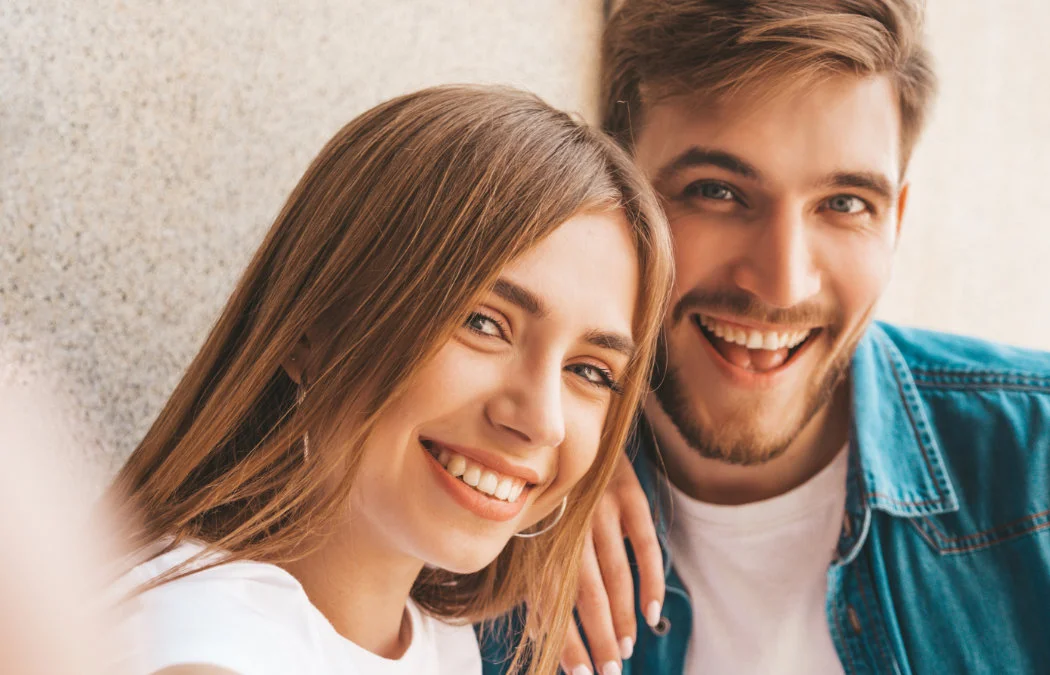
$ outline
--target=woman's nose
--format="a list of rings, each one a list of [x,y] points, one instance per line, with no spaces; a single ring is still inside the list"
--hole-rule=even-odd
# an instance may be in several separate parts
[[[558,447],[565,439],[565,425],[563,405],[563,382],[561,366],[543,366],[524,367],[502,387],[498,394],[491,399],[487,407],[487,415],[492,424],[523,442],[536,447]]]

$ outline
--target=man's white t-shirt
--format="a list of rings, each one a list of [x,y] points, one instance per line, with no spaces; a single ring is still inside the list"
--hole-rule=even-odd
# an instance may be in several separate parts
[[[689,593],[693,609],[693,629],[687,651],[685,675],[840,675],[844,672],[832,642],[825,610],[828,568],[833,559],[842,524],[845,501],[848,452],[844,449],[820,473],[792,491],[768,500],[737,506],[712,505],[691,498],[671,486],[672,514],[670,545],[674,566]]]
[[[423,614],[415,604],[408,602],[412,640],[406,652],[397,660],[385,659],[342,637],[311,602],[295,577],[276,565],[254,562],[231,562],[197,572],[133,596],[128,607],[130,626],[139,641],[133,660],[136,675],[152,673],[166,667],[183,664],[213,665],[246,675],[481,675],[481,659],[477,641],[471,626],[453,626]],[[199,544],[186,544],[132,569],[118,585],[122,588],[133,588],[155,578],[202,550]]]

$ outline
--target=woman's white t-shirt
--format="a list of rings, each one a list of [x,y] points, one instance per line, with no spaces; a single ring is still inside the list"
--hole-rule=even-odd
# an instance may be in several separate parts
[[[232,562],[196,572],[133,596],[128,609],[131,626],[138,639],[134,661],[136,673],[149,674],[170,666],[192,664],[217,666],[245,675],[481,675],[481,662],[478,644],[471,626],[453,626],[423,614],[413,602],[408,603],[412,640],[406,652],[397,660],[385,659],[362,648],[340,635],[309,599],[296,578],[276,565],[254,562]],[[118,586],[131,589],[155,578],[203,550],[199,544],[182,544],[174,550],[133,568]]]

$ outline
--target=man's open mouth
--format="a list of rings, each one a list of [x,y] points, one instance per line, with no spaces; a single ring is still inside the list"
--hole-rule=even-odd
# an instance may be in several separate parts
[[[783,367],[791,361],[823,332],[823,328],[787,328],[777,331],[755,329],[700,314],[694,314],[691,318],[694,324],[715,350],[725,361],[742,369],[758,373],[768,373]]]

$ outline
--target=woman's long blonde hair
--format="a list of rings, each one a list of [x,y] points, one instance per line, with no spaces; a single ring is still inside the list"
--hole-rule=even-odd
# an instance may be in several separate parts
[[[590,515],[610,477],[644,393],[673,267],[669,235],[658,202],[625,153],[600,134],[528,94],[503,88],[448,86],[428,89],[381,104],[346,125],[321,151],[292,193],[205,342],[148,433],[117,476],[112,494],[141,526],[131,536],[131,546],[197,539],[235,559],[285,564],[305,556],[345,510],[364,442],[380,415],[418,368],[442,346],[506,265],[579,211],[622,208],[633,234],[640,270],[640,292],[634,316],[634,337],[640,348],[623,376],[623,392],[610,406],[596,462],[569,495],[566,515],[553,531],[531,540],[513,539],[496,560],[478,573],[462,575],[426,569],[416,581],[411,596],[430,614],[457,620],[481,622],[526,603],[533,608],[515,657],[515,668],[530,661],[529,673],[554,673],[575,600],[577,571]],[[298,342],[322,318],[335,329],[330,348],[300,403],[298,388],[281,367]],[[303,458],[303,434],[351,415],[358,420],[351,442]]]

